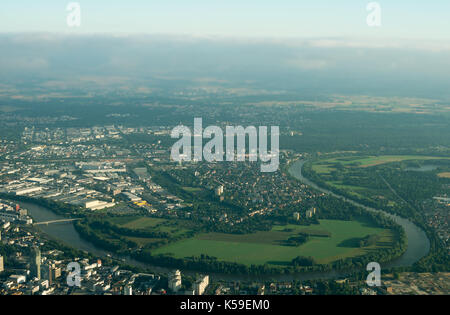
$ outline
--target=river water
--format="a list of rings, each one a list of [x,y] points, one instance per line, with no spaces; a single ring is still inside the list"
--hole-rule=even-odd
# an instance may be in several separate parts
[[[404,228],[408,241],[408,245],[407,249],[403,255],[395,260],[384,265],[384,267],[391,267],[410,266],[426,255],[427,255],[430,249],[430,243],[424,231],[409,220],[386,212],[384,211],[365,206],[357,202],[336,194],[318,186],[306,178],[302,174],[302,169],[305,162],[300,160],[293,163],[288,172],[297,179],[311,187],[324,193],[329,194],[370,211],[382,213],[392,219]]]
[[[392,215],[380,210],[377,210],[367,207],[321,188],[302,176],[302,168],[305,161],[295,161],[289,169],[290,174],[304,183],[314,188],[323,192],[345,200],[370,211],[380,211],[391,218],[405,229],[408,240],[408,247],[405,253],[399,258],[389,263],[382,265],[383,268],[402,266],[410,266],[428,253],[430,246],[429,241],[424,232],[418,227],[408,220]],[[146,264],[127,257],[117,257],[113,254],[99,248],[80,237],[74,227],[73,222],[69,223],[58,223],[47,225],[39,225],[39,229],[51,237],[71,247],[88,252],[101,258],[108,256],[118,259],[129,265],[146,268],[157,273],[168,273],[171,269]],[[328,271],[324,272],[313,272],[282,275],[264,275],[260,276],[244,275],[231,275],[214,273],[210,273],[212,280],[237,281],[288,281],[297,280],[302,281],[316,279],[328,279],[347,276],[348,272],[340,271]],[[29,213],[33,218],[35,222],[41,222],[62,219],[65,218],[54,213],[50,210],[41,206],[30,203],[20,202],[22,208],[28,209]],[[194,275],[195,271],[187,271],[183,270],[183,273]]]

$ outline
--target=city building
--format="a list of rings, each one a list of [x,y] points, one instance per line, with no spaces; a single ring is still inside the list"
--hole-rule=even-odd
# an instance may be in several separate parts
[[[105,208],[109,208],[115,206],[115,203],[113,202],[109,202],[97,200],[90,200],[92,201],[85,202],[85,207],[86,209],[95,210],[100,210]]]
[[[224,187],[225,186],[221,185],[217,187],[215,191],[215,193],[217,196],[221,196],[224,192]]]
[[[181,287],[182,283],[180,270],[176,270],[174,271],[169,273],[168,278],[168,283],[169,289],[173,291],[174,292],[178,292],[178,291]]]
[[[16,284],[21,284],[26,282],[26,277],[23,275],[12,275],[7,279],[10,281],[11,281]]]
[[[41,253],[39,248],[37,247],[33,247],[31,257],[31,273],[32,277],[36,278],[41,279]]]
[[[194,282],[194,287],[195,295],[203,295],[206,289],[209,284],[209,276],[207,275],[203,276],[199,276],[195,283]]]
[[[311,218],[312,216],[316,214],[316,208],[309,208],[311,209],[307,210],[305,214],[307,218]]]
[[[42,187],[33,187],[29,188],[21,189],[15,191],[15,194],[18,196],[20,196],[42,191]]]
[[[51,286],[53,284],[54,276],[53,272],[53,268],[51,264],[44,264],[42,267],[41,271],[42,273],[42,278],[48,281]]]
[[[1,211],[0,214],[0,220],[8,222],[13,222],[17,220],[19,220],[19,214],[15,212],[5,211]]]
[[[126,287],[125,285],[124,291],[124,295],[130,296],[134,294],[132,293],[133,291],[132,286],[128,285]]]
[[[131,193],[127,192],[122,192],[122,196],[123,195],[129,200],[133,202],[137,202],[142,200],[143,199]]]
[[[0,273],[4,271],[4,260],[3,256],[0,256]]]

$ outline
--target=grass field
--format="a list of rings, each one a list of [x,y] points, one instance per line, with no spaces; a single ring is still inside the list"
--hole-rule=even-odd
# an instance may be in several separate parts
[[[319,174],[329,174],[331,171],[336,170],[334,163],[339,163],[344,166],[367,167],[379,165],[388,163],[404,161],[411,160],[423,160],[444,159],[448,159],[448,157],[417,156],[415,155],[388,155],[384,156],[379,156],[357,157],[358,156],[350,157],[341,157],[321,160],[314,163],[312,167],[313,171]]]
[[[155,227],[156,225],[164,223],[168,221],[164,219],[144,217],[134,216],[125,216],[123,217],[116,217],[108,219],[111,223],[116,224],[123,227],[134,229],[146,229]]]
[[[203,190],[200,188],[195,187],[191,187],[183,186],[182,189],[188,192],[194,193],[195,192],[199,192]]]
[[[152,254],[171,254],[175,257],[182,258],[204,254],[216,257],[223,261],[243,263],[248,265],[255,264],[288,265],[293,258],[300,256],[309,256],[314,257],[318,263],[327,263],[342,258],[358,256],[380,247],[392,246],[393,236],[391,231],[371,226],[365,222],[355,221],[321,220],[320,224],[307,227],[294,225],[282,226],[275,226],[271,231],[242,235],[234,235],[218,233],[201,234],[195,237],[174,243],[155,250]],[[300,232],[330,233],[331,237],[312,236],[308,242],[297,247],[280,245],[283,241]],[[355,240],[373,234],[380,234],[380,240],[375,247],[361,248],[354,246]]]
[[[171,236],[178,236],[189,231],[189,229],[184,227],[180,224],[181,220],[174,221],[158,218],[145,217],[133,216],[125,216],[123,217],[116,217],[108,219],[108,221],[121,227],[132,229],[144,230],[164,232],[170,233]],[[151,242],[144,239],[133,240],[140,244]]]
[[[340,182],[334,181],[328,181],[327,183],[337,188],[346,190],[351,194],[357,197],[363,197],[363,196],[366,191],[367,190],[363,187],[356,186],[350,185],[345,185]]]
[[[136,243],[141,246],[144,246],[151,243],[155,243],[159,241],[161,241],[161,239],[155,238],[148,238],[134,237],[126,236],[125,238],[128,240],[134,241]]]

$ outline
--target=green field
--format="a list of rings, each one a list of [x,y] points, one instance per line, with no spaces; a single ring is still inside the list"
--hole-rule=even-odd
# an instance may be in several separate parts
[[[343,157],[327,158],[313,162],[312,169],[321,179],[325,183],[331,187],[345,192],[347,196],[362,200],[365,199],[370,199],[375,202],[380,202],[391,208],[395,207],[403,202],[382,180],[381,176],[376,166],[383,165],[388,168],[391,163],[410,161],[424,163],[424,161],[441,160],[449,160],[450,158],[446,157],[423,156],[415,155],[385,155],[381,156],[349,156]],[[393,169],[398,168],[398,165],[393,165]]]
[[[173,236],[178,236],[189,231],[189,229],[185,227],[181,224],[181,220],[169,220],[165,219],[148,217],[130,216],[124,216],[122,217],[116,217],[108,219],[110,223],[118,225],[118,226],[130,229],[145,230],[153,231],[166,232]],[[137,243],[144,244],[155,241],[155,239],[147,241],[144,239],[136,239]]]
[[[182,188],[182,189],[188,192],[193,193],[197,192],[201,192],[202,190],[201,188],[193,187],[189,187],[185,186],[183,187]]]
[[[144,217],[134,216],[125,216],[123,217],[116,217],[108,219],[108,221],[114,224],[124,227],[134,229],[145,229],[152,228],[159,224],[163,224],[168,221],[164,219]]]
[[[126,239],[134,242],[141,246],[145,246],[149,244],[154,243],[161,241],[161,239],[155,238],[145,238],[137,237],[125,236],[124,238]]]
[[[448,157],[416,156],[418,155],[387,155],[383,156],[375,156],[359,157],[355,156],[349,157],[340,157],[321,160],[314,163],[312,167],[313,171],[319,174],[328,174],[332,171],[336,170],[335,164],[338,163],[344,166],[367,167],[379,165],[388,163],[404,161],[411,160],[423,160],[444,159],[448,159]]]
[[[197,256],[204,254],[216,257],[222,261],[235,262],[249,265],[256,264],[287,265],[294,258],[298,256],[310,256],[315,258],[318,263],[328,263],[342,258],[358,256],[378,248],[391,246],[393,239],[391,231],[373,226],[365,222],[355,221],[321,220],[320,224],[306,227],[294,225],[282,226],[275,226],[271,231],[242,235],[237,235],[217,233],[200,234],[195,237],[176,242],[155,250],[152,254],[170,254],[178,258]],[[312,236],[308,242],[297,247],[281,245],[283,241],[300,232],[307,232],[311,233],[326,232],[331,233],[331,237]],[[375,247],[361,248],[354,246],[355,240],[373,234],[380,234],[380,240]]]

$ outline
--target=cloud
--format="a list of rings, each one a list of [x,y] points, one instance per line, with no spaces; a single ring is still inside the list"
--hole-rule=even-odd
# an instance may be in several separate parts
[[[328,60],[320,59],[308,59],[301,57],[287,61],[288,64],[296,68],[304,70],[322,70],[328,67],[329,66],[329,62]]]
[[[383,49],[394,49],[419,50],[439,52],[442,51],[450,51],[450,42],[446,41],[428,40],[417,41],[402,39],[392,40],[394,39],[375,39],[371,38],[369,39],[337,38],[325,39],[316,39],[308,40],[302,43],[303,45],[307,45],[311,47],[324,48],[360,48]]]
[[[35,57],[26,56],[22,57],[16,57],[0,59],[0,68],[4,71],[41,71],[48,68],[49,64],[48,60],[44,58],[40,57]]]
[[[57,89],[99,90],[124,86],[143,91],[163,90],[168,91],[179,90],[202,86],[214,87],[241,88],[256,90],[285,90],[298,91],[299,87],[319,92],[332,91],[342,93],[352,91],[377,92],[391,90],[399,93],[448,94],[450,83],[450,57],[448,43],[426,41],[418,43],[407,41],[379,41],[363,39],[323,38],[279,40],[269,39],[250,39],[220,38],[135,35],[124,36],[88,35],[45,34],[0,34],[0,78],[23,88],[22,82],[29,82],[29,90],[39,82],[39,88]]]

